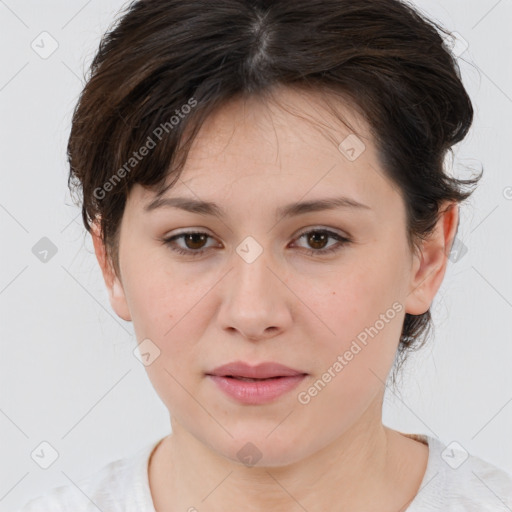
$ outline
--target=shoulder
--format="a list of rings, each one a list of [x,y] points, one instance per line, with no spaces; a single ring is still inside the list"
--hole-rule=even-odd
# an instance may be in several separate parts
[[[426,472],[416,497],[406,512],[440,511],[447,512],[510,512],[512,508],[512,475],[477,456],[469,454],[467,450],[457,442],[444,443],[436,438],[428,436],[420,436],[429,444],[429,458]]]
[[[147,465],[150,455],[157,443],[152,443],[145,446],[131,456],[113,461],[103,467],[96,473],[71,484],[53,488],[43,495],[27,502],[19,512],[70,512],[91,512],[101,510],[112,512],[123,512],[127,510],[137,510],[141,512],[154,512],[152,505],[147,473]]]

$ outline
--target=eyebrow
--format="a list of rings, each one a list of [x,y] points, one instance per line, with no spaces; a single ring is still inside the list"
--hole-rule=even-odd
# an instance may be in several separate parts
[[[370,207],[355,200],[347,197],[334,197],[301,202],[292,203],[276,209],[276,216],[284,218],[314,212],[340,208],[364,210],[371,210]],[[144,207],[144,212],[149,212],[159,208],[178,208],[193,213],[204,215],[209,215],[221,218],[226,218],[226,212],[214,202],[198,200],[182,197],[164,198],[166,197],[158,197]]]

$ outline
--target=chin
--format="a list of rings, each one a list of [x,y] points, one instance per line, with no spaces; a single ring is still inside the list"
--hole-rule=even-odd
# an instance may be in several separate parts
[[[255,467],[266,468],[272,468],[288,466],[299,461],[308,455],[304,450],[304,446],[308,446],[307,442],[302,441],[300,444],[293,440],[284,441],[276,436],[276,439],[268,438],[268,433],[256,435],[248,435],[229,441],[230,446],[228,450],[221,454],[232,461],[249,468]]]

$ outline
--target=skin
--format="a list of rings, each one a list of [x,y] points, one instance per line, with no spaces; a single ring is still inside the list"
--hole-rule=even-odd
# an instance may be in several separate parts
[[[194,143],[181,178],[165,197],[181,196],[215,202],[227,212],[223,219],[168,207],[143,211],[156,194],[138,185],[130,191],[120,229],[119,250],[120,275],[116,275],[103,247],[97,226],[92,233],[95,249],[115,313],[133,323],[138,342],[148,338],[160,349],[160,356],[146,368],[151,382],[170,413],[172,433],[157,446],[149,465],[149,481],[156,510],[227,510],[268,511],[378,510],[383,512],[404,510],[418,490],[427,465],[428,447],[382,425],[382,407],[386,378],[391,370],[405,313],[420,314],[428,309],[443,279],[458,220],[458,207],[454,204],[442,215],[432,236],[413,252],[407,243],[405,206],[398,188],[384,175],[368,126],[347,104],[338,106],[367,148],[354,162],[344,157],[336,146],[352,131],[325,110],[321,95],[277,88],[275,103],[258,99],[234,100],[206,121]],[[222,393],[204,373],[235,359],[250,362],[275,361],[309,374],[299,387],[266,405],[242,405]],[[308,389],[349,347],[359,333],[376,322],[396,302],[403,309],[307,404],[298,403],[298,393]],[[276,209],[288,203],[343,195],[366,205],[369,209],[343,208],[307,213],[288,218],[276,218]],[[206,246],[206,252],[196,257],[177,254],[161,238],[196,229],[211,236],[202,242],[179,239],[173,245],[192,252]],[[264,249],[252,264],[241,258],[235,248],[249,235]],[[263,454],[255,466],[247,468],[236,455],[248,441]],[[324,228],[353,240],[342,246],[332,237],[323,242],[299,235]],[[309,119],[323,122],[324,132],[308,121],[278,107],[283,104]],[[307,254],[325,247],[339,247],[339,251],[329,255]]]

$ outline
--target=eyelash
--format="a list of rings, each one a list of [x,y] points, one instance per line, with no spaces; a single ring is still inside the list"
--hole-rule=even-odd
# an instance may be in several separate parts
[[[314,229],[301,233],[295,240],[299,240],[306,235],[313,233],[321,233],[326,234],[329,238],[333,238],[339,242],[339,243],[332,247],[325,249],[308,249],[302,248],[309,256],[319,255],[323,256],[324,255],[335,253],[340,250],[344,246],[352,242],[350,238],[342,236],[334,232],[327,229]],[[184,255],[196,257],[201,255],[210,248],[195,250],[190,249],[186,250],[182,248],[174,246],[173,242],[186,236],[191,235],[205,235],[210,238],[213,238],[206,233],[195,231],[188,231],[166,238],[160,240],[172,250],[182,255]]]

